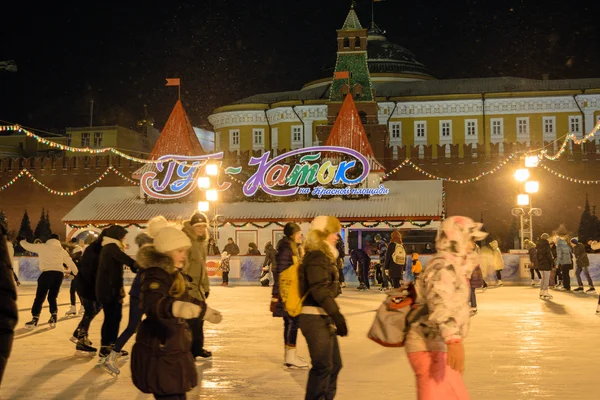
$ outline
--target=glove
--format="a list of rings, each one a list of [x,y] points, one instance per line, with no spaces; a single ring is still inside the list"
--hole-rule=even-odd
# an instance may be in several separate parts
[[[347,328],[344,316],[340,313],[339,312],[333,315],[332,316],[332,320],[333,319],[337,329],[337,335],[343,337],[348,335],[348,328]]]
[[[203,319],[211,323],[215,324],[219,324],[222,320],[222,314],[218,311],[207,306],[206,312]]]
[[[447,345],[447,365],[461,374],[464,372],[464,364],[465,358],[464,349],[462,341],[453,343]]]
[[[200,306],[196,305],[192,303],[180,301],[174,301],[172,307],[172,315],[178,318],[189,319],[199,318],[201,310]]]
[[[204,293],[205,297],[205,299],[208,299],[209,295],[210,292],[208,291]]]

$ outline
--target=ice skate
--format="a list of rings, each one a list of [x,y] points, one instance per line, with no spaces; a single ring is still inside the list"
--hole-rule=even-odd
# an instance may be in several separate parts
[[[540,299],[545,300],[552,300],[553,298],[553,296],[549,294],[548,290],[541,290],[540,293]]]
[[[82,306],[80,306],[80,308],[78,312],[78,315],[82,316],[82,314],[83,316],[85,312],[85,308]]]
[[[126,360],[130,359],[129,358],[129,353],[127,351],[123,350],[122,350],[118,353],[119,355],[119,359]]]
[[[211,352],[204,349],[202,349],[202,350],[198,356],[196,357],[195,358],[196,363],[199,363],[211,360],[212,358],[212,354]]]
[[[599,316],[600,316],[600,303],[597,307],[596,311],[596,315]]]
[[[27,322],[24,327],[25,329],[32,330],[37,326],[39,319],[39,317],[38,316],[34,316],[31,321]]]
[[[579,292],[583,293],[584,292],[584,288],[582,287],[578,287],[575,289],[573,289],[574,294],[575,293],[579,293]]]
[[[118,377],[120,373],[120,371],[116,364],[117,359],[121,356],[121,354],[113,350],[108,356],[102,366],[102,367],[114,377]]]
[[[595,286],[594,288],[593,286],[591,287],[587,290],[584,292],[587,294],[595,294],[596,292]]]
[[[101,346],[100,350],[98,353],[99,358],[98,361],[98,366],[102,366],[106,360],[108,356],[111,352],[112,350],[111,346]]]
[[[286,368],[299,369],[303,369],[308,368],[309,364],[304,360],[297,356],[296,349],[295,347],[285,346],[285,360],[284,365]]]
[[[502,280],[498,280],[497,285],[498,287],[502,287],[503,285]]]
[[[86,344],[84,339],[82,338],[77,342],[76,347],[76,355],[85,355],[94,356],[96,353],[97,349]]]
[[[76,305],[71,305],[70,309],[66,312],[65,317],[72,317],[77,315]]]
[[[56,328],[57,318],[57,314],[55,313],[53,313],[48,321],[49,327],[52,329]]]
[[[531,286],[536,286],[537,285],[536,281],[532,279],[531,282]]]
[[[477,308],[472,308],[470,311],[470,315],[471,317],[476,315],[478,311]]]

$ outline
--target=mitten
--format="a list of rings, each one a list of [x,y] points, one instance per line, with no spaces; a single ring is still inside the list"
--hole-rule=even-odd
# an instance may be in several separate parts
[[[188,302],[178,301],[174,301],[172,307],[172,315],[178,318],[189,319],[198,318],[200,314],[201,310],[200,306]]]
[[[218,311],[207,306],[206,311],[206,312],[203,319],[211,323],[216,324],[220,323],[222,320],[222,314]]]
[[[337,335],[342,337],[348,335],[348,331],[345,320],[344,316],[340,313],[339,312],[333,315],[332,316],[332,320],[333,319],[337,329]]]

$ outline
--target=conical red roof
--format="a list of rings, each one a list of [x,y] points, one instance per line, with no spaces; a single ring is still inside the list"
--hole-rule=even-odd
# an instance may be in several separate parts
[[[153,149],[150,156],[151,159],[155,159],[165,155],[184,155],[188,156],[201,155],[205,153],[195,133],[187,115],[180,100],[178,100]]]
[[[374,159],[374,154],[362,124],[357,110],[355,104],[351,95],[346,95],[342,106],[325,146],[339,146],[349,148],[357,151],[367,157]]]

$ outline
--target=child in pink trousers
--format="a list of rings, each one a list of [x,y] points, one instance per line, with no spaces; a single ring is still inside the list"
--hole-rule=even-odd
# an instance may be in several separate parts
[[[475,242],[486,237],[487,233],[481,231],[482,224],[465,217],[455,216],[447,219],[442,223],[436,238],[436,247],[438,252],[429,262],[419,278],[417,304],[427,306],[428,312],[412,323],[406,338],[405,346],[411,366],[416,376],[419,400],[466,400],[470,398],[462,377],[464,369],[464,352],[463,341],[468,331],[470,315],[469,301],[471,293],[469,281],[473,269],[479,264],[478,255],[475,251]]]

